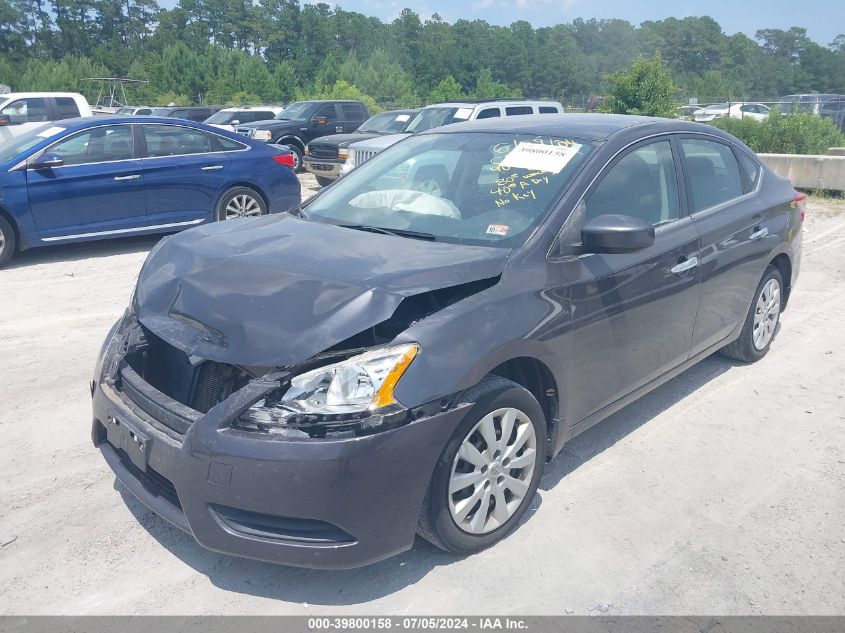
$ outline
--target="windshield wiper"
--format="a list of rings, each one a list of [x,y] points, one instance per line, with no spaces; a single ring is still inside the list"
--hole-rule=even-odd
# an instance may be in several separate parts
[[[307,219],[308,215],[304,208],[305,203],[304,202],[287,210],[287,213],[299,217],[303,219]]]
[[[355,224],[339,224],[338,226],[345,228],[364,231],[386,235],[405,237],[429,241],[437,241],[437,237],[433,234],[424,232],[420,232],[406,229],[396,229],[376,226]]]

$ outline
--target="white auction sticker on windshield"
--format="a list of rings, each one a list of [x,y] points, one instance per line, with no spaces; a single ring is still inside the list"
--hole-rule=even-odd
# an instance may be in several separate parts
[[[501,167],[536,170],[557,174],[571,161],[581,148],[581,144],[575,144],[560,146],[526,142],[520,142],[514,149],[510,151],[500,163]]]
[[[407,121],[410,119],[410,115],[406,114],[401,114],[403,115],[398,115],[395,119],[396,121],[403,122]]]
[[[64,131],[66,128],[54,126],[46,129],[36,135],[43,138],[48,138]]]
[[[467,119],[471,116],[472,112],[472,108],[458,108],[452,118],[459,119]]]
[[[487,226],[486,234],[501,236],[503,237],[507,235],[509,231],[509,225],[492,224]]]

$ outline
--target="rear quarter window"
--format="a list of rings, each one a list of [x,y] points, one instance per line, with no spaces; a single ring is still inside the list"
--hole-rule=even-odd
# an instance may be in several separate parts
[[[556,114],[560,112],[559,109],[553,106],[539,106],[539,114]]]

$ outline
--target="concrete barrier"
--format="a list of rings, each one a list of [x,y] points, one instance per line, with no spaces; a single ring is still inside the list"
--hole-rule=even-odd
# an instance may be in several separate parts
[[[805,189],[822,189],[840,191],[845,191],[845,156],[815,155],[763,154],[758,154],[761,160],[777,174],[788,178],[795,187]]]
[[[833,156],[845,156],[845,147],[831,147],[833,148],[829,148],[827,154]]]

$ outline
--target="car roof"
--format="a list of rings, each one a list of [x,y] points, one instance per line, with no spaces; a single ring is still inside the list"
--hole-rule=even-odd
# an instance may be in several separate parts
[[[420,134],[447,134],[465,132],[481,132],[550,135],[592,140],[604,140],[619,132],[637,126],[649,126],[656,131],[705,131],[711,134],[722,135],[720,130],[711,126],[677,120],[633,115],[563,113],[559,114],[527,115],[485,119],[452,124],[427,131]]]
[[[422,109],[438,107],[472,107],[506,105],[529,105],[536,104],[560,106],[560,103],[556,101],[546,100],[512,99],[487,99],[483,100],[466,100],[431,104]]]
[[[0,94],[0,99],[13,98],[47,97],[81,97],[80,93],[52,91],[41,91],[39,92],[12,92]]]

